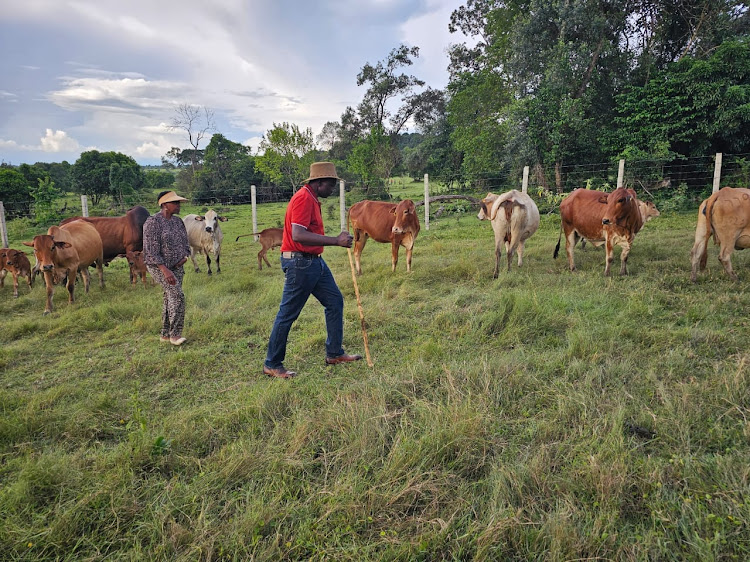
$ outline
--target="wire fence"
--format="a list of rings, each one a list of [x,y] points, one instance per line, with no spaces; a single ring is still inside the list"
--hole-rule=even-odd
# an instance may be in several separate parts
[[[625,162],[624,185],[635,189],[642,198],[664,200],[676,197],[699,200],[708,196],[712,190],[716,168],[716,155],[701,157],[694,157],[668,162],[661,160],[634,160]],[[560,195],[581,187],[606,191],[616,187],[619,161],[579,165],[541,166],[529,166],[528,191],[532,196],[545,194]],[[522,170],[499,170],[494,172],[468,176],[458,175],[433,176],[429,179],[431,195],[475,194],[521,189]],[[251,186],[237,185],[214,190],[203,188],[191,198],[192,203],[205,206],[249,205],[251,201]],[[738,154],[725,154],[721,155],[720,186],[750,187],[750,153]],[[122,214],[131,207],[139,204],[155,210],[155,194],[140,192],[118,201],[107,198],[91,209],[91,214],[116,216]],[[22,218],[37,220],[37,210],[34,200],[4,200],[0,193],[7,221]],[[290,189],[277,186],[257,186],[255,199],[258,204],[288,201],[292,193]],[[82,215],[80,199],[70,194],[59,200],[53,214],[64,218]],[[355,184],[349,184],[347,189],[364,191]]]

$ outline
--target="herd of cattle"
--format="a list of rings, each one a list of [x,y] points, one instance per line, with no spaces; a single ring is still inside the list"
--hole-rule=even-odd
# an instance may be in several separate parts
[[[73,303],[76,276],[80,275],[87,293],[90,285],[89,266],[96,267],[100,286],[104,287],[103,266],[118,257],[126,258],[130,267],[130,281],[135,286],[139,276],[146,287],[146,267],[143,260],[143,225],[149,216],[147,208],[136,206],[120,217],[70,217],[24,244],[33,248],[36,263],[33,269],[24,251],[6,248],[0,249],[0,288],[7,273],[13,276],[14,297],[18,297],[18,277],[25,277],[31,290],[37,272],[44,275],[47,296],[45,314],[52,312],[52,298],[55,285],[65,283]],[[560,204],[561,232],[552,257],[557,258],[563,236],[570,271],[576,270],[572,251],[579,241],[606,246],[605,275],[609,275],[616,244],[622,247],[620,274],[627,275],[627,261],[634,238],[646,222],[660,214],[653,203],[639,200],[632,189],[618,188],[610,193],[581,189],[574,190]],[[734,249],[750,248],[750,189],[724,187],[701,203],[691,258],[691,280],[696,281],[698,272],[706,267],[708,242],[712,236],[720,247],[719,260],[730,278],[737,279],[731,263],[731,255]],[[357,273],[361,275],[361,255],[368,238],[392,245],[392,270],[396,269],[400,245],[406,248],[407,271],[411,271],[412,252],[420,227],[414,201],[404,200],[396,204],[377,201],[360,201],[349,209],[349,228],[354,238],[353,247]],[[504,246],[509,271],[514,254],[518,253],[518,266],[522,265],[525,241],[539,228],[540,218],[536,204],[527,194],[513,190],[501,195],[490,193],[480,202],[479,219],[491,221],[495,239],[495,261],[494,278],[498,277],[500,260]],[[203,216],[191,214],[184,217],[195,272],[200,271],[195,259],[196,252],[205,255],[208,273],[212,275],[210,254],[214,255],[218,274],[223,236],[219,223],[228,220],[210,209]],[[263,260],[270,267],[266,252],[282,244],[282,228],[268,228],[258,233],[261,249],[258,253],[258,268],[262,269]]]

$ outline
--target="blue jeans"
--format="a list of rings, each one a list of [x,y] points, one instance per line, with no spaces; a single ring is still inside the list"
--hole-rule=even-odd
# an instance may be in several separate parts
[[[265,364],[269,369],[282,367],[286,352],[287,338],[293,322],[297,319],[311,294],[324,306],[327,334],[325,346],[327,357],[337,357],[345,353],[342,347],[343,335],[343,297],[328,266],[322,258],[301,257],[287,258],[281,257],[281,267],[285,274],[285,280],[281,304],[270,336]]]

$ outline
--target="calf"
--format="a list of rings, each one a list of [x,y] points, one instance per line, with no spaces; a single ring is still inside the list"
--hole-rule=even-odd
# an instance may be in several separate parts
[[[25,253],[18,250],[6,248],[0,249],[0,287],[2,287],[6,272],[10,272],[13,278],[14,297],[18,299],[18,276],[25,277],[30,290],[33,286],[33,280],[30,263]]]
[[[132,286],[136,286],[139,275],[145,288],[148,287],[146,280],[147,269],[144,260],[142,251],[128,251],[125,256],[128,262],[130,271],[130,279]],[[152,285],[154,282],[152,278]]]
[[[354,239],[354,252],[357,274],[361,275],[360,257],[368,238],[383,243],[391,243],[392,249],[392,271],[395,271],[398,260],[399,246],[404,246],[406,250],[407,272],[411,272],[411,266],[413,246],[420,229],[420,225],[413,201],[407,199],[396,204],[378,201],[363,200],[353,205],[349,212],[349,223]]]
[[[34,254],[38,265],[44,276],[47,295],[47,299],[44,315],[53,311],[52,299],[56,277],[60,279],[67,277],[67,287],[69,295],[69,303],[73,303],[76,273],[80,271],[87,294],[89,290],[90,280],[88,266],[96,264],[100,287],[104,288],[103,271],[103,254],[101,238],[95,228],[86,221],[74,221],[60,227],[56,226],[49,227],[47,235],[36,235],[32,242],[23,242],[23,244],[34,248]]]
[[[580,238],[585,238],[596,246],[605,244],[606,258],[605,275],[609,277],[611,264],[614,258],[613,249],[615,244],[622,246],[620,275],[627,275],[627,260],[633,239],[644,223],[637,202],[636,193],[631,189],[619,188],[608,194],[584,189],[576,189],[563,200],[560,206],[561,222],[561,238],[564,232],[566,243],[566,250],[570,271],[575,271],[573,249]],[[557,258],[560,246],[560,237],[552,257]]]
[[[209,275],[212,275],[211,264],[209,253],[213,252],[216,259],[217,273],[220,273],[220,259],[221,245],[223,238],[223,234],[219,225],[219,221],[223,222],[229,220],[222,216],[219,216],[214,210],[208,210],[204,216],[192,214],[186,216],[183,220],[187,231],[189,243],[191,248],[191,258],[196,272],[200,271],[195,259],[195,254],[200,253],[205,255]]]
[[[259,235],[258,241],[261,245],[261,249],[257,254],[259,270],[262,270],[262,261],[265,261],[269,268],[271,265],[267,259],[266,255],[268,250],[282,246],[283,228],[267,228],[258,233],[251,234],[252,236]],[[235,239],[236,243],[240,237],[249,235],[240,235]]]
[[[707,262],[707,247],[709,239],[713,236],[715,244],[720,245],[719,260],[728,276],[734,280],[738,278],[731,265],[731,255],[734,249],[738,250],[750,248],[750,189],[724,187],[700,204],[694,244],[691,253],[691,261],[692,265],[691,280],[696,282],[698,270],[704,270]]]
[[[645,201],[638,199],[637,202],[638,206],[644,226],[648,222],[654,218],[660,216],[660,213],[653,202]],[[586,239],[582,237],[581,242],[581,249],[585,249]]]
[[[493,277],[497,279],[499,272],[499,263],[504,243],[507,254],[508,272],[511,268],[512,258],[517,249],[518,255],[518,266],[522,266],[522,261],[525,242],[539,228],[540,218],[537,206],[527,194],[514,190],[500,195],[489,193],[480,203],[481,207],[477,217],[481,220],[490,220],[495,234],[495,267]]]

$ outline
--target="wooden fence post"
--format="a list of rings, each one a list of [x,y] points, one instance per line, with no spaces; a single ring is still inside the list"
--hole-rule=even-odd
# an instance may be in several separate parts
[[[429,181],[428,174],[424,173],[424,200],[425,214],[424,212],[425,229],[429,231]]]
[[[526,194],[528,190],[529,168],[529,166],[524,166],[523,171],[522,188],[522,192]]]
[[[624,173],[625,161],[624,159],[620,159],[618,169],[617,188],[619,188],[623,187],[624,183]]]
[[[87,196],[85,195],[81,195],[82,215],[84,217],[88,217],[89,215],[88,209]]]
[[[7,248],[9,244],[8,238],[6,221],[5,216],[4,205],[2,201],[0,201],[0,234],[2,238],[2,247]]]
[[[722,153],[716,153],[714,174],[713,177],[713,188],[712,192],[715,193],[720,190],[721,171],[723,155]]]
[[[345,181],[341,178],[339,185],[340,211],[340,215],[341,231],[347,230],[346,226],[346,215],[345,192]]]
[[[255,185],[251,185],[251,197],[252,219],[252,232],[255,233],[258,231],[257,228],[257,189]],[[259,236],[256,235],[252,238],[257,242]]]

